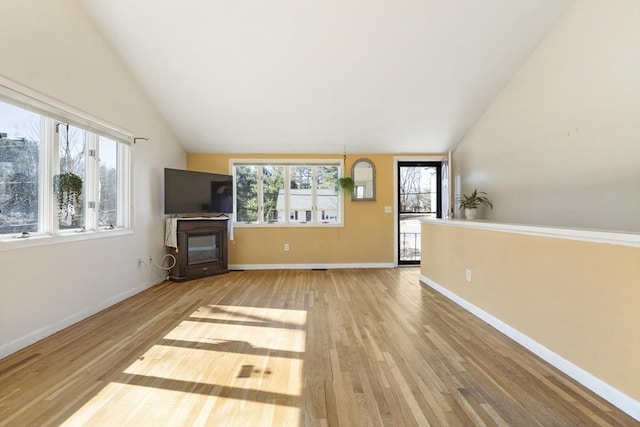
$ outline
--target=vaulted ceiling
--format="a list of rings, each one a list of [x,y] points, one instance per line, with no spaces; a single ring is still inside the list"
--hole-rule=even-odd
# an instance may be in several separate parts
[[[354,153],[437,153],[454,148],[521,66],[568,6],[570,0],[420,1],[234,1],[80,0],[85,10],[134,75],[188,152],[265,153],[341,153],[345,150]]]

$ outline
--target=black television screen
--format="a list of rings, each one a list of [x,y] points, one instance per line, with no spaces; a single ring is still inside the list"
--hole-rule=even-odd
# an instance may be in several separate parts
[[[164,214],[189,214],[212,213],[233,213],[233,176],[226,175],[165,168],[164,181]]]

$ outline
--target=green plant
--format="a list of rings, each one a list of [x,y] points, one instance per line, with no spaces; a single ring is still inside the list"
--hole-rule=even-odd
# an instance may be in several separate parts
[[[337,180],[338,187],[344,191],[349,193],[353,193],[353,192],[355,185],[353,178],[349,177],[342,177]]]
[[[60,209],[62,209],[65,204],[70,205],[68,204],[78,205],[80,202],[80,197],[82,193],[83,182],[81,177],[71,172],[68,172],[60,174],[54,176],[53,186],[55,195]]]
[[[488,199],[485,192],[479,192],[475,189],[470,195],[463,195],[457,197],[456,201],[461,209],[473,209],[477,208],[481,205],[484,205],[492,209],[493,207],[492,203]]]

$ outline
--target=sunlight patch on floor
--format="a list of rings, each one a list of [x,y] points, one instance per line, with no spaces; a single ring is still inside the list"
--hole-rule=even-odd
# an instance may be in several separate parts
[[[303,310],[279,309],[261,307],[239,306],[215,305],[209,305],[198,308],[191,316],[193,318],[203,318],[223,320],[241,321],[269,323],[269,322],[290,324],[301,327],[306,324],[307,316],[307,312]]]
[[[303,358],[306,342],[306,311],[263,308],[207,305],[199,308],[121,372],[109,377],[107,385],[63,424],[67,426],[84,425],[143,425],[166,426],[180,425],[251,426],[268,424],[298,426],[302,388]]]
[[[125,426],[129,425],[144,426],[256,426],[267,424],[272,425],[285,425],[298,426],[300,409],[296,406],[279,405],[272,401],[260,402],[220,396],[202,395],[186,391],[164,390],[128,384],[109,383],[101,392],[61,425],[66,427],[77,426]]]
[[[123,381],[128,382],[134,381],[134,377],[158,378],[162,380],[172,380],[174,384],[189,383],[206,391],[209,386],[217,385],[265,392],[299,396],[301,390],[302,360],[298,358],[275,357],[266,355],[250,355],[239,353],[193,349],[164,346],[154,346],[124,371]]]
[[[286,351],[300,353],[304,352],[305,344],[305,331],[301,329],[292,329],[264,326],[249,326],[241,324],[211,323],[194,320],[185,320],[165,336],[165,340],[173,340],[193,343],[208,344],[215,346],[228,346],[230,351],[236,348],[240,350],[245,346],[266,351]]]

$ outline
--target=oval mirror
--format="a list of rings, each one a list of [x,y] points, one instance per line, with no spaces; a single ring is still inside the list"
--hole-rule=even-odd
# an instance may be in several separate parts
[[[352,196],[352,201],[371,201],[375,200],[375,165],[368,159],[363,158],[355,161],[352,166],[352,175],[354,182],[354,188]]]

